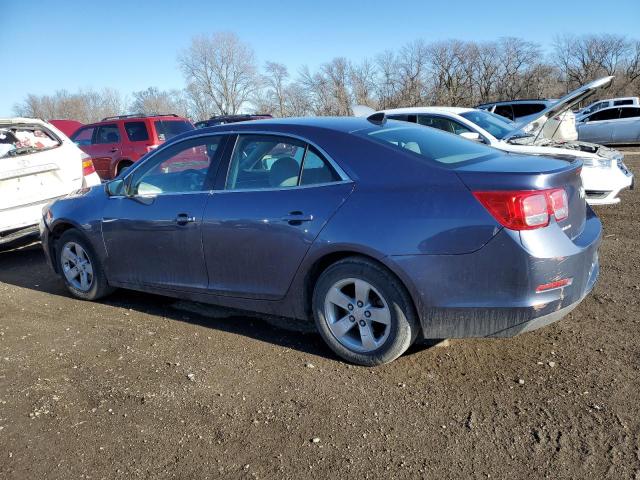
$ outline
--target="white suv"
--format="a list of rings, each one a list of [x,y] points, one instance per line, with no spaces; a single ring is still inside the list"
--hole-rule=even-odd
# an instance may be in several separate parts
[[[39,119],[23,118],[0,119],[0,250],[4,250],[28,243],[37,238],[42,209],[47,203],[81,188],[101,184],[90,159],[67,137],[53,126]]]

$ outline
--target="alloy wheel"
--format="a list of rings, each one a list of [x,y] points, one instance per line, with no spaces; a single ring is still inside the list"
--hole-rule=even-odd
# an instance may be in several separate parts
[[[335,338],[344,346],[353,351],[367,353],[375,350],[385,343],[389,335],[391,326],[391,312],[385,298],[369,283],[361,279],[349,278],[336,282],[328,291],[325,297],[324,312],[328,327]]]
[[[93,283],[94,274],[92,265],[89,256],[82,246],[74,242],[69,242],[64,245],[60,256],[63,274],[68,282],[75,288],[83,292],[89,291]]]

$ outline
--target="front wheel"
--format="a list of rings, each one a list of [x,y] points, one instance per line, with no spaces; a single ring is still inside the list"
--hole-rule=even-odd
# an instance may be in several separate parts
[[[114,289],[108,285],[103,269],[89,242],[78,232],[74,230],[67,230],[56,243],[56,256],[58,269],[68,289],[73,296],[86,300],[96,300],[110,294]]]
[[[319,278],[314,290],[313,301],[313,308],[316,325],[322,337],[335,353],[349,362],[367,366],[381,365],[392,361],[404,353],[415,340],[418,329],[418,323],[411,299],[403,285],[390,272],[373,262],[363,258],[353,257],[337,262],[325,270]]]

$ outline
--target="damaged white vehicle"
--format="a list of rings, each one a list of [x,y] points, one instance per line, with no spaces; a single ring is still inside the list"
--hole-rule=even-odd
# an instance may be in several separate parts
[[[583,160],[582,178],[587,200],[591,205],[619,203],[618,193],[625,188],[633,188],[634,177],[623,162],[624,156],[619,151],[596,144],[584,142],[556,140],[555,129],[560,128],[561,122],[553,121],[600,89],[609,85],[614,77],[606,77],[590,83],[568,94],[541,112],[538,116],[526,125],[519,127],[506,119],[486,111],[468,108],[450,107],[418,107],[384,110],[387,118],[407,121],[444,130],[486,144],[504,151],[530,155],[545,155],[559,157],[574,157]],[[360,106],[356,115],[362,115],[366,113]]]
[[[0,250],[4,250],[28,243],[38,238],[38,225],[41,218],[42,208],[49,202],[79,189],[100,184],[100,180],[89,157],[85,154],[67,137],[53,126],[39,119],[21,118],[0,119]]]

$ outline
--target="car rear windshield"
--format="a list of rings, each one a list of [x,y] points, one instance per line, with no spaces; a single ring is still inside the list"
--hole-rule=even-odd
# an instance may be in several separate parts
[[[0,158],[9,157],[13,157],[21,155],[30,154],[57,147],[62,143],[44,128],[38,125],[17,124],[15,125],[0,125]]]
[[[161,141],[165,141],[170,139],[175,136],[180,134],[194,129],[193,125],[187,121],[181,120],[156,120],[154,123],[158,138]]]
[[[354,132],[377,142],[394,147],[402,151],[408,151],[432,161],[450,165],[476,160],[496,154],[493,149],[450,133],[427,127],[407,125],[403,122],[389,120],[383,128],[370,129]]]

